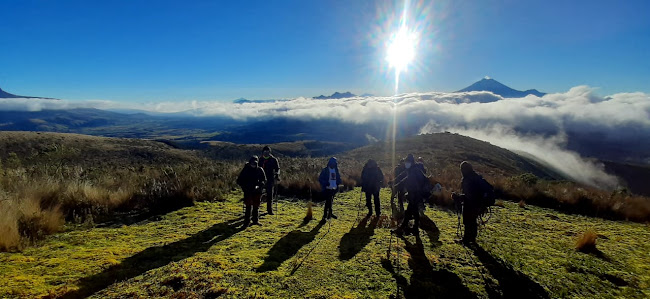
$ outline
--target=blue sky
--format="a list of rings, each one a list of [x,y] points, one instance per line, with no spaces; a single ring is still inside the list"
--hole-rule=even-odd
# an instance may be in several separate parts
[[[388,35],[397,27],[403,6],[403,1],[34,1],[3,0],[0,5],[0,87],[12,93],[78,100],[94,99],[147,102],[154,101],[260,99],[313,96],[341,91],[387,95],[393,92],[393,75],[384,59]],[[402,77],[400,91],[452,91],[460,89],[487,75],[517,89],[535,88],[548,92],[563,92],[576,85],[599,87],[601,95],[639,91],[650,93],[650,1],[551,1],[479,0],[473,1],[410,1],[408,24],[421,32],[416,61]]]

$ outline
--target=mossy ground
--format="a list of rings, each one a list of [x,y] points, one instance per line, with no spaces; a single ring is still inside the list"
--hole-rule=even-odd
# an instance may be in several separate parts
[[[513,203],[504,202],[504,207],[496,207],[490,222],[479,232],[478,247],[468,248],[455,243],[457,219],[452,211],[428,207],[425,214],[433,222],[423,221],[420,239],[410,235],[403,238],[391,237],[390,228],[394,223],[386,216],[365,218],[367,210],[362,204],[358,210],[360,190],[337,194],[333,211],[339,218],[323,224],[319,223],[323,206],[314,206],[314,220],[303,221],[307,208],[307,202],[280,199],[278,216],[265,215],[260,219],[263,225],[241,229],[241,194],[233,193],[226,202],[203,202],[153,219],[127,226],[97,227],[88,229],[72,228],[67,232],[49,236],[38,244],[18,253],[0,253],[0,297],[78,297],[90,295],[97,297],[173,297],[177,298],[252,297],[339,298],[434,297],[547,297],[640,298],[650,296],[650,231],[648,225],[563,214],[551,210],[528,206],[524,209]],[[578,235],[589,228],[598,232],[597,251],[589,254],[576,251],[574,245]],[[381,194],[384,215],[390,215],[389,190],[383,190]]]

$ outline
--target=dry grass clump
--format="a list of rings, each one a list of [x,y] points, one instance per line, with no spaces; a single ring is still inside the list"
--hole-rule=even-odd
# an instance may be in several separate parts
[[[190,205],[195,201],[208,200],[221,200],[234,186],[235,178],[239,169],[232,164],[203,160],[196,163],[187,163],[163,166],[134,165],[129,167],[108,164],[100,167],[86,168],[78,166],[68,166],[34,165],[10,169],[4,168],[0,174],[0,204],[2,216],[0,220],[0,250],[12,250],[19,249],[49,234],[62,230],[65,222],[91,224],[109,220],[117,213],[125,213],[145,215],[159,214]]]
[[[18,228],[18,218],[20,217],[18,211],[11,206],[15,204],[6,200],[0,200],[0,251],[5,251],[17,248],[20,244],[21,239],[20,234]]]
[[[306,211],[306,215],[303,219],[307,221],[313,219],[313,212],[312,205],[313,205],[311,201],[308,204],[307,213]]]
[[[47,207],[43,207],[39,199],[34,197],[19,199],[21,200],[9,199],[0,201],[0,250],[4,251],[20,249],[33,241],[41,238],[46,235],[60,231],[64,223],[64,217],[59,206]]]
[[[578,237],[575,244],[576,250],[583,252],[589,253],[598,251],[597,250],[596,245],[597,234],[593,229],[589,229],[586,231]]]
[[[560,210],[566,212],[611,219],[636,221],[641,222],[650,221],[650,198],[631,194],[624,189],[613,191],[603,190],[566,181],[548,181],[537,178],[530,174],[526,174],[508,178],[495,178],[493,184],[501,198],[515,202],[524,201],[529,204]]]

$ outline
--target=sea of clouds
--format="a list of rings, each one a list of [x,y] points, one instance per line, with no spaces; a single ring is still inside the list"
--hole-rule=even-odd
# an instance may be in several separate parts
[[[380,121],[390,122],[395,114],[398,120],[406,119],[420,128],[418,133],[453,132],[479,139],[516,152],[525,153],[552,167],[577,181],[596,186],[615,187],[618,179],[605,173],[602,165],[582,157],[577,153],[566,149],[569,136],[596,134],[606,143],[626,142],[631,144],[638,140],[650,139],[650,95],[643,93],[621,93],[603,97],[596,95],[593,88],[586,86],[577,86],[564,93],[548,94],[540,98],[532,95],[522,98],[504,98],[489,92],[444,93],[436,92],[404,94],[392,97],[358,97],[345,99],[315,100],[308,98],[298,98],[286,101],[236,104],[219,101],[191,101],[152,103],[125,103],[106,101],[76,101],[36,99],[0,99],[0,110],[23,111],[36,111],[48,109],[94,108],[107,110],[126,109],[142,110],[157,113],[181,113],[198,117],[225,116],[241,121],[266,120],[279,117],[303,120],[325,119],[336,119],[349,124],[361,124]]]

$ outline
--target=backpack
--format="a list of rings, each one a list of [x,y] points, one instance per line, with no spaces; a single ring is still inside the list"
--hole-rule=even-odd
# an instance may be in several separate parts
[[[480,182],[481,188],[483,195],[483,199],[481,203],[484,207],[494,206],[496,200],[496,196],[495,191],[493,186],[482,177],[480,177]]]

